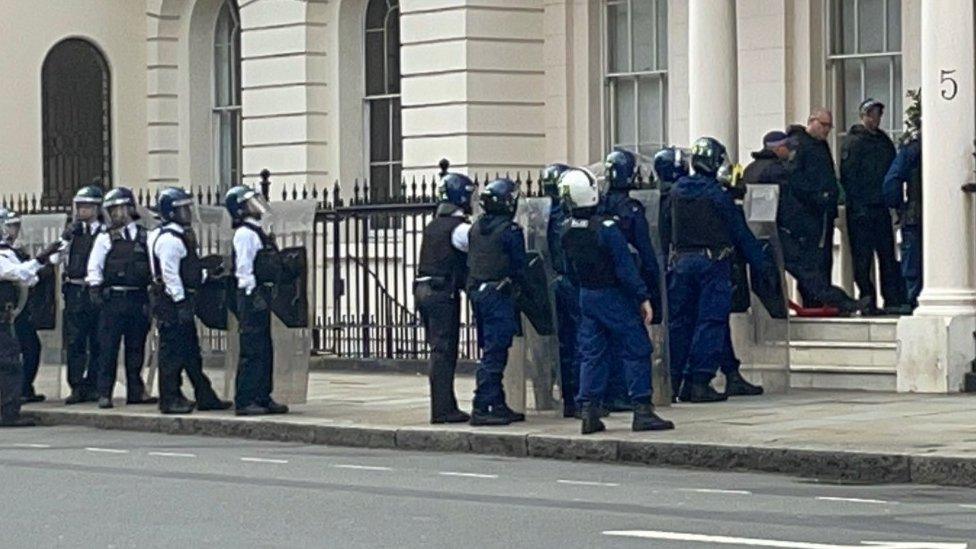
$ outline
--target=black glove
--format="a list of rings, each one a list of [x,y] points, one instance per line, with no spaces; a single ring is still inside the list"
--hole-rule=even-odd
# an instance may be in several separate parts
[[[89,288],[89,298],[91,302],[94,306],[99,308],[103,306],[104,302],[102,295],[102,288],[99,286],[94,286]]]
[[[35,257],[36,260],[43,265],[49,264],[51,257],[59,251],[61,246],[61,241],[56,241],[46,247],[38,253]]]
[[[178,323],[193,323],[195,319],[195,314],[192,302],[188,299],[185,299],[175,304]]]

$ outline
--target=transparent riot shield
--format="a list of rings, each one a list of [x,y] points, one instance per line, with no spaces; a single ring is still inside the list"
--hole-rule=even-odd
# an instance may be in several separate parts
[[[230,301],[235,295],[233,268],[230,264],[233,234],[230,217],[225,208],[221,206],[195,205],[193,228],[196,237],[199,255],[210,275],[196,296],[197,330],[200,341],[204,370],[212,381],[214,389],[220,394],[221,398],[229,400],[234,397],[234,383],[238,353],[237,325],[229,311]],[[221,276],[212,276],[216,272]],[[217,269],[218,264],[223,268]]]
[[[651,366],[654,401],[655,406],[669,406],[671,402],[671,392],[670,369],[668,357],[667,290],[666,279],[667,257],[661,241],[660,224],[660,209],[661,193],[659,189],[642,189],[629,191],[630,197],[642,203],[645,209],[645,214],[650,231],[651,238],[657,257],[659,277],[658,286],[661,298],[660,311],[655,311],[656,321],[648,330],[654,347]]]
[[[547,410],[554,408],[555,402],[553,395],[555,372],[559,371],[558,338],[556,334],[554,298],[551,283],[553,276],[547,237],[551,199],[547,197],[523,197],[519,201],[514,221],[524,228],[529,265],[526,275],[526,287],[521,289],[522,296],[519,300],[519,306],[522,311],[522,335],[515,338],[504,377],[506,394],[513,409],[526,410],[525,381],[530,380],[532,384],[534,409]]]
[[[294,270],[294,277],[289,277],[289,282],[276,286],[272,302],[272,338],[274,345],[274,400],[287,404],[300,404],[306,402],[308,385],[312,327],[307,323],[310,315],[309,303],[314,303],[314,289],[317,285],[307,283],[314,269],[309,270],[310,251],[314,249],[314,222],[318,201],[312,200],[272,202],[270,214],[262,220],[266,230],[275,237],[282,252],[285,270]]]
[[[26,304],[41,341],[41,351],[40,366],[34,386],[37,392],[44,394],[50,399],[59,399],[68,391],[63,381],[62,366],[65,362],[61,325],[62,321],[60,313],[63,309],[63,301],[60,290],[60,278],[57,266],[47,266],[38,273],[39,282],[29,290],[29,297]],[[21,230],[18,239],[15,243],[32,256],[50,244],[60,239],[67,223],[67,215],[62,213],[34,214],[21,216]]]
[[[776,264],[776,270],[763,273],[749,267],[749,282],[751,290],[751,305],[748,313],[738,316],[747,318],[747,323],[741,318],[733,324],[733,341],[743,363],[742,372],[750,381],[762,384],[767,392],[786,392],[789,387],[789,319],[785,289],[783,258],[776,222],[779,194],[778,185],[757,184],[747,186],[743,209],[749,227],[762,244],[768,259]]]

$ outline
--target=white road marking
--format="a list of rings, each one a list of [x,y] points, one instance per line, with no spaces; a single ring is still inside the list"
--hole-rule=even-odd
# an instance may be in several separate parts
[[[976,509],[976,505],[970,504],[960,504],[959,507],[969,509]]]
[[[752,491],[743,490],[721,489],[679,489],[678,491],[692,492],[696,493],[711,494],[720,494],[743,495],[752,495]]]
[[[437,474],[444,476],[461,477],[472,478],[493,479],[497,479],[499,475],[495,474],[488,474],[472,473],[460,472],[442,471]]]
[[[191,458],[196,458],[197,456],[196,454],[188,453],[159,452],[150,452],[147,454],[151,456],[166,457]]]
[[[820,497],[816,497],[817,500],[824,501],[832,501],[845,502],[858,503],[881,504],[896,504],[898,503],[884,500],[873,499],[857,498],[833,497],[822,496]]]
[[[85,450],[90,452],[103,453],[121,454],[125,454],[129,453],[129,450],[119,449],[104,448],[92,447],[86,447]]]
[[[372,471],[392,471],[392,468],[389,467],[375,466],[353,465],[351,464],[338,464],[333,466],[334,468],[347,469],[361,470]]]
[[[616,487],[621,486],[617,483],[604,482],[590,481],[584,481],[563,479],[559,479],[555,482],[562,484],[572,485],[589,486],[612,487]]]
[[[12,445],[16,447],[40,449],[50,448],[53,446],[46,444],[24,443],[17,443]]]
[[[603,535],[654,540],[687,541],[716,544],[789,549],[945,549],[968,549],[968,543],[913,542],[882,542],[866,541],[859,545],[847,545],[811,542],[804,542],[762,539],[707,535],[673,532],[641,530],[630,530],[626,531],[604,531]]]
[[[287,464],[289,460],[277,459],[263,458],[245,457],[241,457],[240,460],[244,462],[263,463],[283,464]]]

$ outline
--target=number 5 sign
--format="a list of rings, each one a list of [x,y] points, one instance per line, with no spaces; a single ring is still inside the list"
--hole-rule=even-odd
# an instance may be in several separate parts
[[[941,94],[942,98],[948,101],[954,100],[958,93],[958,83],[952,76],[957,70],[940,70],[940,84],[942,85]]]

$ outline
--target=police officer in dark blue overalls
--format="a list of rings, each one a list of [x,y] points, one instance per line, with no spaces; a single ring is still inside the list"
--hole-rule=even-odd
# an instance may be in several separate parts
[[[886,205],[897,212],[897,223],[900,227],[901,237],[901,268],[906,287],[908,302],[912,310],[918,306],[918,298],[922,289],[922,157],[919,112],[910,108],[906,126],[908,130],[899,150],[886,175],[883,183],[884,197]]]
[[[459,344],[461,289],[465,286],[467,275],[467,253],[469,245],[471,198],[476,186],[472,180],[463,174],[446,172],[448,164],[442,163],[443,170],[437,189],[439,202],[434,219],[424,228],[416,281],[414,285],[414,296],[423,321],[427,341],[430,349],[429,368],[429,379],[431,398],[431,424],[470,422],[470,416],[459,409],[454,390],[454,384]]]
[[[579,282],[581,319],[579,331],[579,351],[581,359],[581,374],[578,401],[582,423],[582,434],[589,434],[606,429],[600,418],[610,369],[624,369],[629,395],[634,410],[632,429],[638,431],[674,429],[674,424],[657,416],[653,409],[650,360],[653,349],[645,324],[650,325],[654,315],[649,292],[632,258],[624,236],[616,220],[596,214],[600,198],[595,179],[587,170],[573,169],[562,175],[559,185],[561,194],[572,211],[569,226],[562,238],[562,244],[572,271]],[[606,356],[611,346],[619,365],[609,362]]]
[[[566,222],[569,217],[569,213],[559,196],[558,181],[561,175],[571,168],[567,165],[557,163],[546,166],[543,170],[541,180],[543,190],[551,200],[547,233],[547,240],[552,267],[555,274],[553,285],[558,332],[560,369],[560,390],[563,401],[563,417],[569,418],[577,416],[576,399],[579,383],[579,358],[577,350],[577,338],[580,315],[579,304],[579,291],[576,281],[572,278],[561,241],[562,236],[568,227]]]
[[[715,390],[709,385],[727,353],[728,339],[727,335],[731,306],[731,254],[737,247],[754,269],[762,270],[776,267],[767,263],[759,244],[746,225],[744,217],[715,176],[727,158],[726,148],[714,138],[706,137],[697,140],[691,149],[691,163],[696,174],[680,178],[670,191],[671,227],[671,251],[668,292],[669,304],[669,338],[672,379],[684,379],[681,400],[688,402],[712,402],[725,400],[728,396]]]
[[[479,203],[484,213],[474,224],[469,233],[468,267],[469,271],[468,293],[474,306],[482,355],[476,374],[476,387],[470,424],[475,426],[488,425],[506,425],[515,421],[524,421],[525,416],[510,409],[506,403],[501,379],[507,362],[508,351],[519,328],[519,321],[514,294],[522,284],[527,263],[523,229],[513,221],[519,195],[517,186],[512,180],[502,178],[490,182],[480,194]]]
[[[650,238],[650,231],[643,204],[629,196],[629,192],[636,188],[638,173],[637,158],[632,152],[621,149],[615,149],[605,159],[606,179],[609,186],[597,212],[602,215],[615,218],[628,243],[636,253],[639,267],[639,273],[649,293],[650,301],[653,307],[660,312],[661,307],[660,284],[660,272],[655,251]],[[611,411],[626,411],[631,409],[623,373],[619,368],[612,368],[606,404]]]

